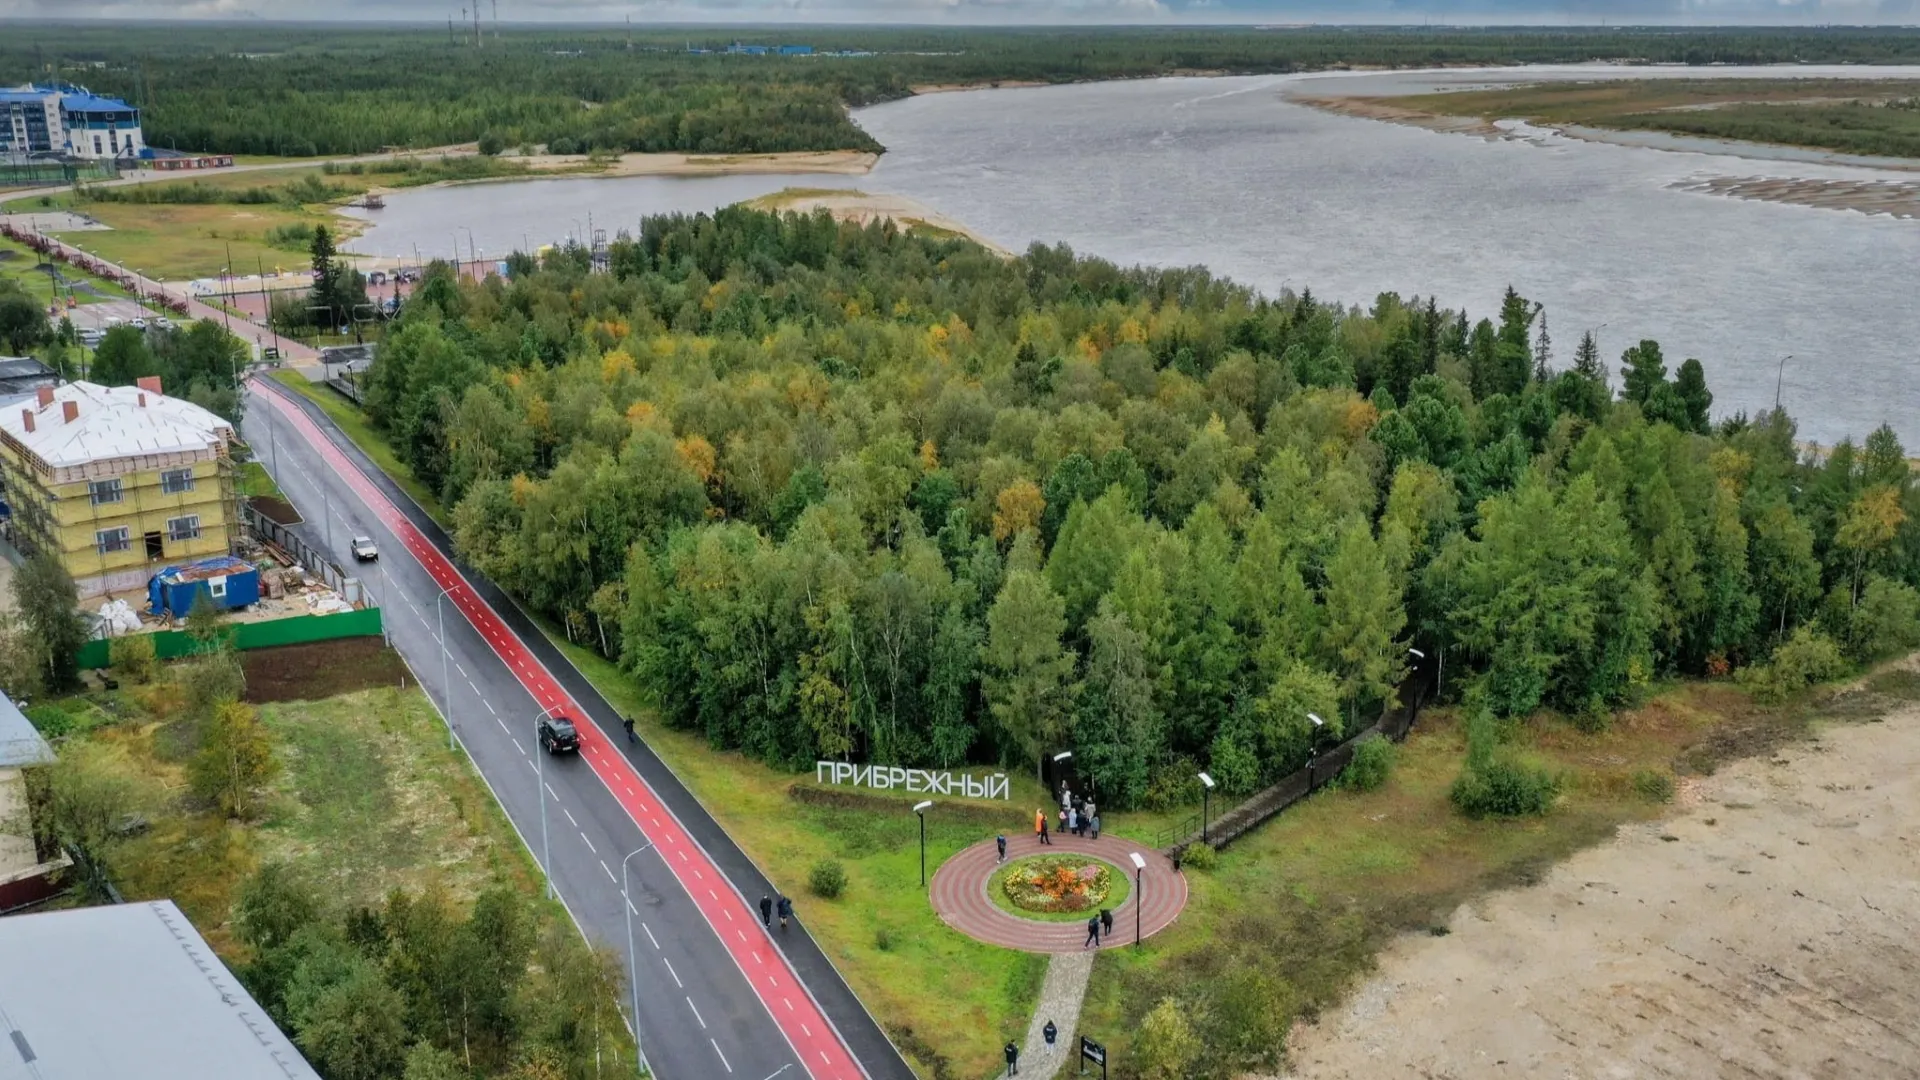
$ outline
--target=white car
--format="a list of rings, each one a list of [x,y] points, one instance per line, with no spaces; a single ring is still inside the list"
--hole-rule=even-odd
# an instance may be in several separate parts
[[[379,557],[377,547],[372,538],[365,536],[354,536],[351,541],[351,551],[355,559],[362,562],[375,560]]]
[[[90,348],[97,347],[104,337],[103,331],[94,327],[89,327],[78,330],[77,339],[82,345]]]
[[[134,329],[141,330],[147,329],[148,323],[144,317],[136,317],[131,320],[130,324]]]
[[[151,321],[150,325],[156,329],[169,331],[174,329],[174,323],[168,318],[164,316],[155,316]]]

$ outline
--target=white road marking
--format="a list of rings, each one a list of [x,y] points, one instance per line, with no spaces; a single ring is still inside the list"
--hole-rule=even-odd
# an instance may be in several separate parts
[[[811,1031],[803,1021],[801,1025],[803,1033],[806,1037],[811,1038]]]
[[[714,890],[710,888],[708,891],[710,898],[717,902],[717,895]]]
[[[733,921],[733,917],[731,913],[731,909],[723,909],[724,914],[725,914],[729,921]]]
[[[783,996],[782,1000],[784,1005],[790,1012],[793,1011],[793,1007],[789,998]]]
[[[687,997],[686,1000],[703,1030],[708,1028],[690,997]]]
[[[516,747],[524,756],[526,752],[523,746],[518,742],[517,737],[512,737],[510,734],[510,738]],[[502,724],[503,728],[506,725]]]
[[[678,852],[679,855],[683,862],[687,862],[687,856],[684,850]]]
[[[467,678],[468,676],[463,667],[457,662],[453,665],[460,673],[463,678]]]
[[[480,693],[474,683],[469,678],[468,683],[470,688],[477,697]]]
[[[572,816],[569,811],[563,807],[563,813],[574,827],[579,828],[577,821]]]
[[[663,963],[676,983],[676,986],[683,989],[684,987],[673,968],[670,962],[663,957]]]
[[[545,785],[548,795],[553,798],[556,802],[559,801],[559,797],[549,785]]]
[[[831,1066],[831,1061],[823,1050],[819,1052],[824,1064]]]
[[[600,860],[600,864],[611,880],[617,883],[618,879],[607,865],[604,860]]]
[[[510,735],[510,729],[505,725],[504,721],[500,720],[496,713],[495,718],[498,725],[502,727],[503,732],[508,732]]]
[[[733,1071],[724,1054],[720,1050],[715,1040],[710,1037],[710,1043],[713,1047],[720,1058],[728,1073],[732,1073]]]
[[[589,846],[590,850],[597,855],[597,849],[583,831],[580,834],[584,842]],[[568,815],[570,820],[572,816]]]
[[[482,699],[482,703],[488,708],[490,713],[494,714],[497,718],[497,713],[491,705],[489,701]],[[504,724],[502,724],[502,725],[504,729]]]
[[[737,935],[743,944],[747,944],[747,939],[744,931],[737,931]]]
[[[697,868],[694,870],[694,874],[697,880],[703,880],[703,876]]]
[[[657,941],[652,934],[649,927],[643,921],[642,926],[648,937],[650,942],[658,950],[659,946]]]
[[[630,912],[635,915],[639,914],[636,907],[635,907],[630,899],[627,899],[627,905]]]

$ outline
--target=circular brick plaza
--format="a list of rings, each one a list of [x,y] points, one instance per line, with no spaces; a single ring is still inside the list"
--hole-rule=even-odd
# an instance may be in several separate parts
[[[990,881],[1000,866],[995,843],[991,839],[959,851],[936,870],[930,886],[930,902],[941,919],[956,930],[989,944],[1036,953],[1075,952],[1085,947],[1085,921],[1053,922],[1024,918],[996,906],[988,892]],[[1113,912],[1113,934],[1102,939],[1101,947],[1114,947],[1134,942],[1137,907],[1141,937],[1150,936],[1172,924],[1188,900],[1187,882],[1166,857],[1135,842],[1108,835],[1098,840],[1066,834],[1053,836],[1053,845],[1044,847],[1032,833],[1008,837],[1008,861],[1044,854],[1090,856],[1110,864],[1116,872],[1125,874],[1132,889],[1135,873],[1130,854],[1138,851],[1148,864],[1139,884]]]

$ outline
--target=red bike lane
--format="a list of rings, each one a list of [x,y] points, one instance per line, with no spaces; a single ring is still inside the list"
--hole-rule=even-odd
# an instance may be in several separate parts
[[[723,944],[814,1080],[862,1080],[864,1074],[766,932],[758,916],[594,722],[477,594],[442,552],[340,451],[303,410],[273,389],[261,395],[307,439],[428,572],[542,708],[564,710],[579,731],[583,758],[660,854]]]

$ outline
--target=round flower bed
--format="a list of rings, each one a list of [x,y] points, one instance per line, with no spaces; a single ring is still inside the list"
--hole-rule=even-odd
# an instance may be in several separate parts
[[[1038,855],[1014,861],[996,871],[988,885],[990,896],[998,907],[1018,915],[1049,920],[1082,919],[1103,908],[1112,909],[1125,898],[1130,883],[1125,875],[1106,862],[1082,854]]]

